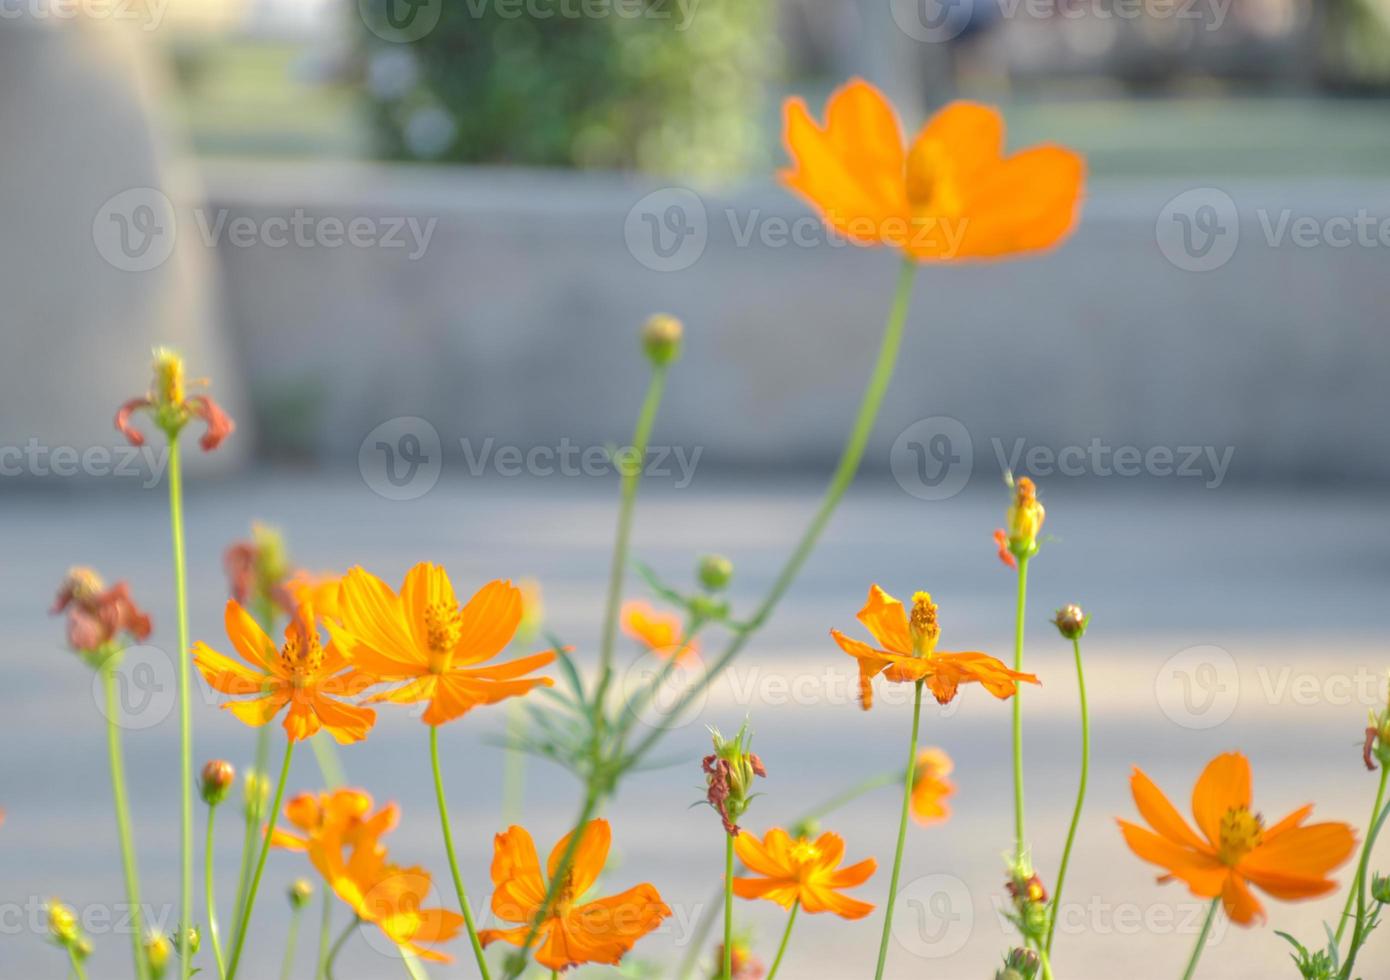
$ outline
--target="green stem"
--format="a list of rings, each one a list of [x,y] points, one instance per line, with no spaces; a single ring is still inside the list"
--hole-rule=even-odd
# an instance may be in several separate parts
[[[194,884],[194,792],[190,689],[190,651],[186,588],[185,548],[183,513],[181,461],[177,430],[168,433],[169,458],[168,463],[169,503],[176,600],[178,644],[180,725],[181,883],[181,922],[185,928],[180,928],[179,943],[182,977],[186,980],[191,974],[192,958],[187,927],[193,920]]]
[[[723,957],[721,977],[725,980],[732,980],[733,907],[732,900],[733,895],[734,837],[725,833],[725,862],[723,924],[724,928],[723,943]]]
[[[77,980],[87,980],[87,976],[81,960],[75,948],[71,945],[66,947],[73,972]]]
[[[1045,948],[1039,947],[1037,951],[1039,956],[1043,980],[1054,980],[1049,954]]]
[[[130,906],[130,926],[136,979],[148,976],[148,968],[143,943],[142,909],[135,851],[131,826],[122,751],[120,743],[119,707],[115,678],[115,672],[120,658],[117,653],[107,658],[100,668],[105,697],[107,724],[108,758],[127,901]]]
[[[222,950],[216,912],[214,881],[214,830],[216,805],[209,805],[207,813],[204,864],[204,878],[206,910],[209,936],[219,977],[225,977],[225,963]]]
[[[332,913],[332,894],[326,882],[324,886],[317,959],[316,961],[315,980],[322,980],[325,971],[328,955]]]
[[[1021,866],[1026,852],[1025,835],[1024,774],[1023,767],[1021,685],[1015,692],[1012,702],[1012,749],[1016,847],[1015,852],[1015,862]],[[1029,557],[1018,557],[1016,613],[1014,653],[1014,670],[1022,672],[1025,616]]]
[[[506,743],[503,759],[503,774],[501,818],[503,826],[510,826],[521,819],[525,784],[526,758],[524,753],[516,747],[516,741],[523,735],[526,724],[526,713],[521,699],[514,698],[508,701],[505,720],[506,726]]]
[[[328,953],[324,966],[324,973],[326,980],[335,980],[333,969],[335,960],[343,946],[362,921],[358,916],[354,915],[344,932],[336,939]]]
[[[246,796],[244,830],[236,896],[233,910],[232,931],[238,930],[253,867],[256,837],[262,815],[263,801],[259,788],[256,793]],[[254,763],[247,776],[254,772],[258,780],[264,781],[267,775],[268,765],[270,726],[266,725],[258,729]]]
[[[885,968],[905,844],[914,778],[924,681],[916,681],[911,735],[905,776],[899,828],[884,925],[878,956],[875,980],[881,980]]]
[[[302,907],[295,906],[291,911],[285,954],[282,963],[281,980],[289,980],[293,968],[298,937],[299,928],[302,912]]]
[[[448,860],[459,902],[475,958],[483,980],[491,980],[482,945],[479,940],[470,904],[467,898],[454,847],[438,754],[438,726],[430,726],[430,754],[437,802]]]
[[[1367,897],[1367,879],[1369,859],[1376,839],[1390,814],[1390,806],[1387,806],[1368,830],[1367,837],[1358,865],[1357,876],[1357,906],[1356,923],[1348,951],[1345,964],[1339,974],[1340,980],[1350,980],[1353,976],[1352,970],[1360,949],[1369,935],[1371,922],[1366,913]]]
[[[1347,923],[1351,915],[1352,904],[1356,897],[1361,878],[1361,872],[1358,864],[1356,875],[1351,883],[1342,914],[1335,933],[1335,941],[1339,946],[1343,937]],[[1368,823],[1368,827],[1375,821],[1380,812],[1383,805],[1387,787],[1387,777],[1390,777],[1390,770],[1382,765],[1378,790]],[[1363,846],[1363,853],[1368,849],[1370,841],[1364,841]]]
[[[288,740],[269,820],[248,891],[245,908],[243,910],[231,952],[225,980],[234,980],[240,960],[259,887],[267,859],[272,837],[277,824],[289,773],[295,742]]]
[[[1090,760],[1090,735],[1088,705],[1079,637],[1072,639],[1077,676],[1081,725],[1081,770],[1076,800],[1057,877],[1045,943],[1042,948],[1044,952],[1050,953],[1059,916],[1061,912],[1061,897],[1086,795]]]
[[[799,908],[799,901],[795,901],[792,906],[788,920],[777,953],[766,980],[774,980],[788,947],[789,941]]]
[[[803,824],[813,820],[817,820],[873,790],[889,785],[903,782],[904,774],[897,769],[870,777],[832,797],[817,807],[805,813],[798,822]],[[915,758],[913,764],[915,769]]]
[[[854,424],[822,502],[762,603],[744,630],[739,631],[701,679],[684,693],[668,717],[674,720],[696,700],[738,655],[746,644],[770,616],[799,573],[855,476],[864,453],[893,373],[901,343],[917,267],[912,260],[906,259],[901,270],[891,310],[885,326],[873,371],[862,398]],[[665,733],[667,728],[653,728],[629,757],[631,764],[640,760]]]
[[[1204,922],[1189,960],[1182,976],[1182,980],[1190,980],[1194,976],[1198,963],[1206,944],[1217,910],[1220,906],[1221,900],[1219,896],[1210,903]]]

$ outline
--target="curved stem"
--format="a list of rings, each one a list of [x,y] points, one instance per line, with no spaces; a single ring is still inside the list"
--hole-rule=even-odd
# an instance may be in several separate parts
[[[326,882],[323,891],[323,899],[319,938],[318,953],[316,961],[315,980],[320,980],[324,975],[328,956],[332,911],[332,893]]]
[[[881,980],[885,967],[905,843],[914,777],[924,681],[916,681],[912,725],[901,809],[899,829],[882,936],[878,955],[875,980]]]
[[[112,654],[100,667],[105,698],[107,723],[108,760],[112,783],[112,789],[127,901],[130,906],[130,927],[136,978],[144,978],[149,974],[143,942],[144,931],[142,921],[143,916],[135,852],[131,827],[122,752],[120,744],[119,706],[115,678],[119,655]]]
[[[87,976],[80,957],[73,946],[70,945],[66,947],[72,969],[77,980],[87,980]]]
[[[766,980],[774,980],[788,947],[789,941],[799,908],[799,901],[795,901],[792,906],[788,920],[775,958]]]
[[[1189,960],[1182,976],[1182,980],[1190,980],[1195,974],[1198,963],[1206,944],[1217,910],[1222,902],[1219,896],[1210,903],[1204,922]]]
[[[725,833],[725,864],[723,921],[724,931],[722,952],[723,958],[721,973],[723,980],[732,980],[732,930],[733,920],[732,889],[734,858],[734,836]]]
[[[1371,923],[1366,914],[1367,896],[1367,878],[1369,858],[1376,839],[1390,814],[1390,806],[1387,806],[1368,830],[1366,842],[1358,863],[1357,882],[1357,907],[1356,922],[1345,963],[1339,975],[1342,980],[1350,980],[1353,976],[1352,970],[1360,949],[1369,934]]]
[[[913,260],[905,259],[899,277],[891,310],[885,326],[873,371],[862,398],[854,424],[822,502],[746,629],[739,631],[701,679],[683,694],[667,717],[675,719],[694,702],[738,655],[746,644],[770,616],[799,573],[855,476],[861,461],[895,367],[910,303],[916,268]],[[667,729],[656,727],[640,742],[629,758],[633,764],[642,758],[665,733]]]
[[[1090,735],[1087,699],[1079,637],[1072,639],[1077,676],[1081,722],[1081,768],[1077,796],[1056,881],[1045,942],[1042,947],[1043,952],[1050,953],[1061,907],[1061,897],[1086,795],[1090,760]]]
[[[444,841],[451,873],[475,958],[483,980],[491,980],[482,945],[479,940],[471,908],[467,898],[457,860],[453,842],[439,761],[438,746],[438,726],[430,726],[430,751],[434,782]]]
[[[177,617],[180,724],[181,888],[181,921],[185,927],[193,921],[194,869],[194,800],[193,755],[190,701],[190,651],[186,590],[185,547],[183,517],[181,461],[177,430],[168,433],[169,458],[168,463],[169,503]],[[190,976],[192,959],[187,928],[181,928],[179,938],[181,976],[186,980]]]
[[[206,911],[209,936],[219,977],[225,977],[225,963],[222,950],[216,912],[214,881],[214,832],[216,805],[209,805],[207,813],[204,864],[204,878]]]
[[[1021,686],[1016,689],[1012,701],[1012,744],[1016,847],[1015,852],[1015,862],[1021,865],[1026,851],[1023,759],[1022,750],[1022,713]],[[1014,661],[1014,671],[1022,671],[1025,614],[1029,557],[1020,557],[1018,561]]]
[[[903,781],[905,775],[896,769],[870,777],[831,797],[818,806],[806,812],[797,823],[804,823],[818,819],[857,799],[866,793],[882,787]],[[913,762],[915,768],[915,758]]]
[[[1360,865],[1351,883],[1342,914],[1335,932],[1335,942],[1340,945],[1347,923],[1351,916],[1351,909],[1356,897],[1361,879]],[[1376,820],[1382,808],[1387,787],[1387,777],[1390,777],[1390,769],[1382,766],[1378,789],[1370,817],[1368,821],[1368,827]],[[1369,848],[1369,834],[1367,841],[1363,841],[1363,855]]]
[[[329,951],[324,964],[324,973],[327,980],[334,980],[333,964],[342,947],[362,921],[358,916],[354,915],[347,927],[335,941]]]
[[[242,913],[235,940],[232,947],[226,980],[234,980],[243,949],[259,886],[264,870],[271,842],[281,808],[295,744],[294,740],[288,740],[269,820],[248,891],[245,908]]]
[[[302,911],[302,907],[296,906],[291,911],[285,953],[282,963],[281,980],[289,980],[293,968]]]

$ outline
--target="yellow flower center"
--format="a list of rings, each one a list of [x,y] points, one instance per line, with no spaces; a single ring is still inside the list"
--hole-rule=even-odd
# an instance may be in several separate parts
[[[1243,857],[1261,844],[1263,837],[1263,820],[1258,814],[1253,814],[1245,807],[1236,807],[1228,810],[1221,820],[1220,827],[1218,857],[1226,866],[1235,866]]]
[[[937,616],[937,607],[932,600],[931,595],[926,592],[916,592],[913,597],[909,626],[913,644],[914,655],[921,657],[930,657],[934,651],[940,632]]]
[[[434,602],[427,606],[424,613],[426,632],[426,641],[429,648],[430,668],[433,673],[442,673],[448,669],[453,651],[457,645],[462,633],[462,614],[459,608],[443,602]]]
[[[566,876],[557,892],[555,900],[552,907],[551,916],[557,918],[562,918],[567,915],[575,899],[574,871],[567,872]]]
[[[291,676],[296,688],[302,688],[307,680],[319,673],[323,665],[325,656],[317,631],[312,628],[306,629],[301,626],[293,631],[286,639],[280,653],[282,665]]]
[[[155,380],[155,393],[161,405],[172,406],[182,405],[185,399],[185,371],[183,359],[175,352],[167,348],[157,348],[154,353],[153,369]]]

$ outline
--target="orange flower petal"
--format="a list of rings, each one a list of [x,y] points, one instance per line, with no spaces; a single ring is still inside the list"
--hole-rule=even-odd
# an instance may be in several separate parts
[[[371,709],[337,701],[318,695],[310,695],[311,707],[323,726],[339,744],[348,744],[364,740],[376,721],[376,713]]]
[[[1085,162],[1079,154],[1059,146],[1040,146],[1022,152],[1003,161],[968,191],[966,216],[960,228],[962,238],[954,259],[991,258],[1014,253],[1045,250],[1056,244],[1071,231],[1077,220],[1085,174]]]
[[[270,676],[252,670],[213,650],[202,642],[197,642],[193,650],[193,662],[208,685],[215,690],[225,694],[242,696],[264,692],[271,680]]]
[[[761,875],[776,878],[790,874],[789,867],[776,859],[770,854],[765,844],[749,831],[742,830],[734,841],[735,852],[740,861],[750,869]]]
[[[1223,908],[1230,919],[1239,925],[1248,926],[1258,921],[1263,922],[1266,917],[1262,906],[1243,879],[1237,874],[1228,874],[1221,893]]]
[[[1192,893],[1200,897],[1213,898],[1221,893],[1226,878],[1230,876],[1230,870],[1212,855],[1185,848],[1141,827],[1123,820],[1118,820],[1128,846],[1141,859],[1157,865],[1187,883]]]
[[[455,650],[453,663],[457,666],[467,666],[488,660],[500,653],[511,641],[520,623],[523,610],[522,592],[508,581],[495,580],[483,586],[462,609],[462,632]]]
[[[224,611],[224,624],[226,632],[234,647],[246,662],[266,673],[277,673],[279,666],[278,648],[273,641],[236,600],[229,600]]]
[[[804,885],[800,890],[800,898],[803,906],[808,913],[831,912],[846,919],[853,920],[863,918],[872,912],[875,906],[838,893],[829,888],[812,885]]]
[[[259,727],[269,723],[287,702],[289,698],[286,692],[278,690],[264,697],[250,700],[225,702],[222,707],[229,711],[245,724],[254,727]]]
[[[607,859],[611,844],[611,828],[607,820],[600,818],[591,821],[586,825],[571,862],[570,870],[572,893],[577,898],[585,894],[597,880]],[[547,876],[553,879],[573,834],[572,832],[561,839],[550,852],[547,864]]]
[[[840,889],[858,886],[868,880],[877,870],[876,859],[870,858],[840,869],[832,873],[827,880],[830,887],[836,889]]]
[[[426,610],[432,606],[453,612],[459,604],[446,571],[443,567],[433,563],[422,562],[416,564],[407,572],[400,593],[400,598],[404,617],[416,646],[422,649],[428,648],[429,629],[426,620]]]
[[[938,148],[937,155],[947,164],[952,182],[960,186],[972,185],[1001,161],[1004,147],[1004,121],[997,108],[963,100],[958,100],[950,103],[937,112],[922,128],[913,140],[912,151],[920,156],[928,156],[924,149],[934,144]]]
[[[1260,873],[1320,879],[1349,859],[1356,847],[1356,838],[1351,827],[1343,823],[1330,822],[1284,830],[1271,841],[1266,837],[1264,842],[1240,862],[1240,871],[1262,887]]]
[[[1213,847],[1220,847],[1220,821],[1230,809],[1250,806],[1252,797],[1250,765],[1245,756],[1237,752],[1219,754],[1206,767],[1194,786],[1192,801],[1192,811],[1197,824]]]
[[[875,584],[871,586],[865,605],[856,616],[886,651],[904,656],[910,656],[914,649],[909,630],[907,613],[902,603]]]
[[[1177,844],[1197,850],[1207,850],[1210,846],[1193,831],[1152,780],[1136,766],[1131,774],[1131,789],[1138,810],[1147,823],[1161,836]]]
[[[322,728],[322,722],[308,701],[294,701],[283,722],[283,726],[290,741],[301,741],[311,737]]]

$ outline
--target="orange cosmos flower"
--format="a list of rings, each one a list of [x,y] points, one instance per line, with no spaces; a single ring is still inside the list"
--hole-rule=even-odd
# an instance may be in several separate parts
[[[283,706],[290,705],[283,724],[290,739],[296,741],[310,737],[323,728],[342,744],[363,740],[375,722],[375,711],[334,699],[360,693],[370,682],[348,672],[349,663],[337,642],[322,646],[313,605],[302,601],[284,630],[284,645],[277,651],[275,644],[239,603],[229,599],[225,611],[225,629],[232,644],[248,668],[198,642],[193,649],[194,663],[211,688],[228,695],[257,695],[246,700],[224,702],[223,706],[247,725],[259,727],[270,722]]]
[[[1200,833],[1194,832],[1151,780],[1136,766],[1130,781],[1136,805],[1152,831],[1123,820],[1118,821],[1130,849],[1142,859],[1168,870],[1158,881],[1183,880],[1194,895],[1209,899],[1221,896],[1226,913],[1236,923],[1247,926],[1266,915],[1249,887],[1252,883],[1275,898],[1288,901],[1311,898],[1332,892],[1337,884],[1326,875],[1347,860],[1356,845],[1351,827],[1342,823],[1303,824],[1313,809],[1310,803],[1267,828],[1261,816],[1251,812],[1251,770],[1247,759],[1238,752],[1217,755],[1206,767],[1193,789],[1192,811]]]
[[[631,601],[624,604],[622,611],[622,625],[624,632],[638,640],[660,659],[668,659],[674,654],[678,663],[687,662],[698,655],[698,643],[694,640],[682,644],[684,629],[680,616],[674,613],[662,613],[649,604],[641,601]]]
[[[395,804],[389,804],[372,814],[373,801],[371,795],[359,789],[341,788],[328,793],[302,793],[292,798],[285,806],[284,815],[289,824],[303,833],[297,834],[277,825],[272,838],[272,846],[289,850],[306,852],[315,866],[326,879],[330,878],[330,852],[343,846],[354,846],[362,840],[375,839],[395,828],[399,819],[399,810]]]
[[[606,861],[611,843],[611,830],[607,820],[595,819],[586,824],[567,876],[547,917],[538,924],[535,960],[546,968],[562,971],[588,962],[616,965],[640,938],[654,930],[671,911],[652,884],[644,883],[612,897],[577,904],[597,880]],[[523,923],[513,928],[481,930],[478,938],[485,947],[498,940],[521,947],[543,906],[548,888],[547,877],[555,872],[569,846],[570,834],[558,842],[550,853],[544,877],[541,871],[534,842],[525,828],[514,826],[496,837],[491,874],[495,889],[490,906],[495,916],[507,922]]]
[[[910,619],[901,602],[874,585],[857,617],[881,645],[881,650],[855,640],[832,628],[831,635],[843,650],[859,661],[861,704],[866,711],[872,705],[872,679],[881,672],[890,681],[902,683],[925,680],[939,703],[944,704],[954,699],[959,683],[978,682],[997,698],[1004,699],[1015,694],[1017,682],[1040,683],[1035,675],[1013,671],[997,659],[980,652],[937,652],[936,647],[940,631],[937,619],[937,607],[926,592],[914,594]]]
[[[408,572],[399,595],[379,579],[360,568],[354,568],[346,578],[341,597],[344,641],[351,641],[355,671],[369,683],[407,681],[404,685],[369,700],[401,703],[428,702],[422,721],[434,727],[459,717],[475,707],[525,694],[537,686],[554,684],[550,678],[522,676],[554,661],[555,652],[550,650],[487,667],[479,666],[507,648],[524,614],[522,593],[508,581],[496,580],[484,586],[461,608],[444,568],[430,563],[419,563]]]
[[[799,98],[786,102],[784,140],[794,165],[778,176],[815,206],[829,225],[859,245],[892,244],[917,261],[950,261],[988,258],[1046,249],[1058,243],[1075,225],[1084,180],[1085,160],[1074,151],[1055,145],[1039,146],[1004,156],[1004,124],[998,109],[964,101],[953,102],[936,114],[906,148],[895,113],[883,95],[869,84],[856,78],[833,94],[827,105],[825,127],[818,125]]]
[[[953,770],[953,761],[943,749],[931,747],[922,750],[918,756],[911,797],[911,811],[915,820],[921,825],[926,826],[945,821],[950,816],[950,808],[944,801],[955,792],[955,785],[947,778]]]
[[[807,838],[794,839],[782,828],[772,828],[761,841],[745,830],[735,840],[735,852],[748,869],[763,877],[753,878],[734,877],[732,890],[740,897],[748,899],[765,898],[789,909],[797,902],[809,913],[832,912],[846,919],[862,919],[874,909],[873,905],[839,894],[840,890],[861,885],[876,872],[876,861],[871,858],[841,869],[845,847],[842,838],[831,832],[823,833],[813,842]]]

